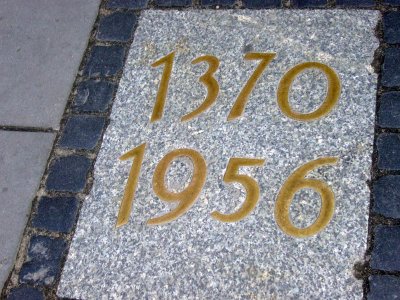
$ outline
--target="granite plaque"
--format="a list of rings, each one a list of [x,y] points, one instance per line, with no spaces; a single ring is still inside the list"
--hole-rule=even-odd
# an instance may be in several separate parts
[[[362,298],[362,282],[353,275],[354,264],[363,260],[366,246],[370,192],[366,183],[370,176],[377,77],[371,66],[378,43],[374,34],[379,12],[364,10],[265,10],[261,11],[149,10],[142,13],[120,82],[110,121],[95,166],[93,187],[83,206],[57,294],[63,297],[85,299],[356,299]]]

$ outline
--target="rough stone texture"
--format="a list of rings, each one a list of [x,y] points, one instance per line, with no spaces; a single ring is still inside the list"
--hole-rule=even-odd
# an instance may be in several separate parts
[[[78,85],[72,108],[74,112],[104,112],[108,110],[114,93],[115,85],[109,82],[101,81],[90,80],[82,82]]]
[[[385,56],[383,65],[382,78],[382,85],[386,86],[387,87],[396,87],[400,86],[400,48],[387,48],[385,51]]]
[[[384,14],[383,18],[384,32],[384,40],[388,43],[400,43],[400,13],[399,11],[395,11],[393,12],[389,12],[385,14]]]
[[[40,182],[41,177],[45,168],[49,153],[53,144],[54,134],[50,133],[5,132],[0,130],[0,288],[2,287],[9,274],[14,263],[14,261],[31,207],[31,203],[35,195]]]
[[[388,92],[383,94],[381,98],[381,102],[378,114],[378,123],[381,127],[394,128],[400,128],[400,92]]]
[[[396,218],[400,218],[400,176],[395,176],[389,175],[378,179],[374,184],[373,192],[374,196],[374,205],[373,210],[387,217]]]
[[[120,12],[116,12],[106,16],[104,15],[100,21],[99,28],[97,34],[97,39],[104,41],[127,41],[131,38],[135,23],[136,23],[136,15],[132,13]]]
[[[371,256],[371,260],[370,265],[372,269],[377,269],[387,271],[400,271],[400,258],[399,254],[400,250],[400,226],[392,226],[392,227],[380,225],[376,227],[374,233],[375,237]]]
[[[98,77],[113,76],[117,74],[121,70],[123,66],[124,52],[124,48],[121,46],[95,46],[92,50],[89,60],[84,70],[84,74],[93,77]]]
[[[368,7],[375,6],[375,1],[373,0],[336,0],[336,5],[340,7],[341,6],[361,6]]]
[[[38,289],[26,286],[20,286],[20,287],[12,289],[10,293],[7,298],[7,300],[43,300],[45,299],[43,293],[39,290]]]
[[[367,299],[370,300],[394,300],[399,298],[400,292],[400,278],[398,277],[386,275],[378,276],[380,275],[375,275],[370,277],[369,281],[370,289]]]
[[[50,231],[54,231],[68,233],[72,228],[75,223],[77,215],[78,207],[78,200],[74,197],[57,197],[53,198],[49,197],[42,197],[39,202],[38,210],[31,224],[35,227],[45,229]]]
[[[97,16],[100,0],[60,0],[56,1],[48,0],[37,0],[33,1],[21,0],[2,0],[0,12],[0,101],[1,105],[0,114],[0,125],[7,125],[49,127],[58,128],[61,116],[63,112],[94,22]]]
[[[45,285],[51,285],[54,281],[61,271],[61,261],[67,246],[66,242],[62,239],[58,238],[52,238],[36,235],[31,238],[26,260],[21,269],[19,276],[19,281],[22,283]]]
[[[85,149],[88,150],[92,149],[96,146],[105,125],[105,117],[94,116],[86,115],[72,115],[68,120],[64,129],[63,130],[61,138],[59,142],[59,146],[63,148]]]
[[[86,179],[89,168],[91,163],[89,159],[83,156],[73,155],[70,156],[58,158],[54,161],[52,163],[49,170],[49,174],[46,182],[46,186],[48,190],[60,191],[79,192],[83,190],[86,184]]]
[[[147,7],[148,3],[149,0],[109,0],[106,5],[107,8],[124,8],[139,9],[143,9]]]
[[[380,169],[395,170],[400,170],[400,134],[384,133],[379,136],[377,140],[378,158],[378,166]]]
[[[370,175],[377,76],[370,65],[378,42],[373,32],[380,13],[376,11],[313,10],[161,11],[142,12],[113,108],[110,121],[96,163],[93,189],[84,203],[58,291],[60,297],[94,299],[104,297],[108,299],[162,298],[171,299],[225,299],[270,298],[289,299],[361,299],[363,282],[353,277],[353,264],[363,259],[366,247],[370,193],[366,183]],[[337,156],[341,160],[337,165],[322,167],[310,173],[309,177],[322,180],[332,187],[336,198],[335,214],[327,228],[311,238],[299,239],[283,234],[274,221],[274,202],[279,189],[294,169],[309,161],[323,156]],[[342,91],[340,101],[327,117],[311,122],[299,122],[284,116],[276,103],[276,89],[282,75],[296,64],[307,61],[320,61],[332,67],[341,77]],[[196,148],[206,159],[208,167],[206,183],[198,199],[188,212],[168,225],[150,227],[145,224],[148,219],[165,213],[174,207],[155,196],[150,186],[155,166],[166,153],[181,147]],[[215,221],[209,216],[214,209],[228,214],[238,208],[244,200],[245,192],[241,185],[223,183],[223,175],[230,157],[266,158],[265,167],[240,169],[240,173],[254,177],[260,185],[260,200],[255,210],[242,221],[230,224]],[[118,161],[118,156],[145,142],[147,147],[129,224],[115,230],[116,218],[132,161]],[[325,93],[325,76],[316,71],[307,71],[296,79],[292,87],[291,102],[294,110],[310,111],[319,106]],[[205,63],[191,66],[192,59],[205,54],[212,54],[220,59],[220,67],[215,75],[220,85],[218,100],[208,111],[188,122],[181,123],[179,118],[199,106],[207,90],[198,80],[207,68]],[[269,65],[252,92],[242,118],[227,123],[226,118],[238,94],[259,62],[243,60],[244,51],[276,52],[277,56]],[[174,50],[176,54],[163,119],[154,123],[149,123],[163,67],[151,68],[150,64]],[[294,224],[304,227],[312,223],[318,214],[320,199],[314,191],[305,190],[298,193],[293,202],[291,214]],[[181,190],[191,177],[191,164],[188,158],[179,158],[171,166],[166,176],[168,187],[174,191]]]

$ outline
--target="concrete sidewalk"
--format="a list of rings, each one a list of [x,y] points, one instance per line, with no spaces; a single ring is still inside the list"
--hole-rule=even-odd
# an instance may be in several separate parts
[[[59,128],[60,121],[95,20],[98,13],[100,0],[61,0],[57,1],[47,0],[0,0],[0,8],[0,166],[0,286],[2,287],[13,266],[15,258],[31,207],[32,201],[35,197],[56,134]]]

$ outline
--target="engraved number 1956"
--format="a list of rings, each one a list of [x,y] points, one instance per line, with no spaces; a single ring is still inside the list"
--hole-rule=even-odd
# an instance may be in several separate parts
[[[283,185],[277,197],[275,207],[275,219],[282,231],[289,235],[296,237],[308,237],[316,234],[327,226],[333,215],[334,207],[334,194],[330,187],[320,180],[305,178],[307,173],[322,166],[337,163],[338,157],[322,157],[304,164],[294,171]],[[170,222],[181,216],[191,208],[200,194],[206,180],[207,168],[205,159],[198,151],[186,148],[180,148],[166,154],[157,165],[153,177],[153,189],[156,195],[161,199],[168,202],[178,202],[176,208],[165,214],[148,220],[148,225],[158,225]],[[237,211],[227,214],[215,211],[210,214],[215,219],[222,222],[236,222],[242,220],[254,210],[258,202],[260,193],[257,181],[249,176],[239,174],[239,167],[261,167],[266,159],[242,158],[230,158],[223,178],[224,182],[231,183],[237,182],[246,189],[246,198],[241,206]],[[315,222],[306,228],[295,227],[290,220],[289,213],[290,204],[296,193],[303,188],[313,189],[320,194],[322,203],[319,216]],[[120,156],[122,161],[130,158],[134,158],[120,207],[116,227],[122,226],[128,222],[146,147],[145,143]],[[191,181],[185,189],[179,192],[175,192],[168,190],[165,184],[165,175],[172,161],[181,156],[189,157],[193,164],[193,173]]]

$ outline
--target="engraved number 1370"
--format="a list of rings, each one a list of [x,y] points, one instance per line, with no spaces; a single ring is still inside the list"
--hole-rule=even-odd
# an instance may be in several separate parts
[[[277,103],[282,112],[288,117],[300,121],[310,121],[318,119],[328,114],[336,104],[340,96],[340,79],[333,69],[323,63],[315,62],[306,62],[297,65],[285,73],[279,83],[277,93]],[[306,69],[317,69],[326,75],[328,86],[326,97],[320,106],[315,110],[308,113],[304,113],[293,111],[289,103],[289,92],[292,84],[295,78]],[[204,55],[193,60],[191,64],[208,63],[208,69],[198,80],[207,88],[207,95],[201,104],[193,111],[183,116],[180,121],[188,121],[196,117],[210,108],[216,102],[219,91],[219,85],[214,76],[218,69],[220,63],[217,57],[210,55]],[[242,116],[251,93],[260,77],[267,67],[275,57],[276,53],[263,53],[254,52],[245,54],[244,60],[258,60],[259,63],[237,97],[235,102],[227,118],[229,122]],[[166,101],[167,93],[173,67],[175,52],[171,53],[163,57],[152,64],[152,67],[164,66],[158,91],[150,120],[150,122],[155,122],[162,118]]]

